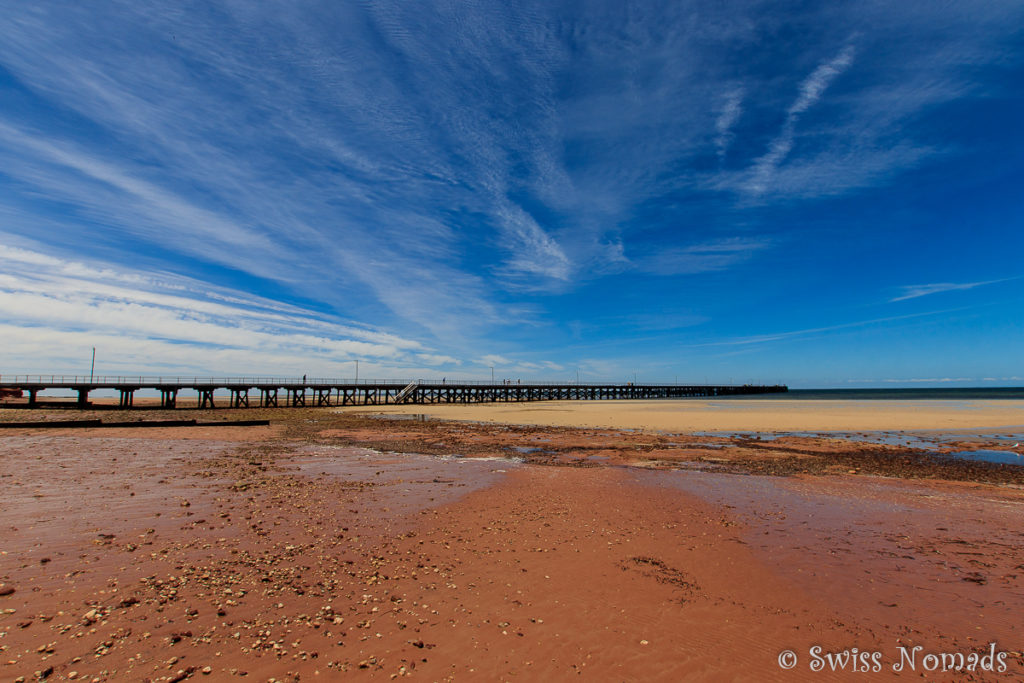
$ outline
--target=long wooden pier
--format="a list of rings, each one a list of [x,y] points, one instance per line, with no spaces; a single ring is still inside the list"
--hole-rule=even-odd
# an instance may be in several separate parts
[[[620,384],[589,383],[579,384],[540,383],[415,380],[379,380],[357,382],[352,380],[264,378],[259,377],[205,378],[55,376],[24,375],[0,377],[0,399],[0,406],[15,407],[92,407],[89,393],[101,390],[117,391],[119,408],[133,408],[136,391],[148,390],[160,393],[160,408],[176,408],[180,391],[196,392],[196,408],[233,407],[314,407],[368,405],[511,402],[557,400],[606,400],[728,396],[733,395],[788,392],[786,385],[732,385]],[[73,393],[77,400],[58,403],[41,399],[42,392],[54,390]],[[27,401],[9,400],[15,397],[25,397]]]

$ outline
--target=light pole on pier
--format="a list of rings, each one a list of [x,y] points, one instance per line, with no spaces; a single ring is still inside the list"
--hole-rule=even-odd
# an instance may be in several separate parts
[[[491,376],[491,383],[494,384],[494,367],[492,366],[490,366]]]
[[[95,362],[95,358],[96,348],[92,346],[92,357],[90,373],[90,384],[93,382]]]
[[[355,383],[358,383],[359,367],[359,362],[357,358],[355,361]]]

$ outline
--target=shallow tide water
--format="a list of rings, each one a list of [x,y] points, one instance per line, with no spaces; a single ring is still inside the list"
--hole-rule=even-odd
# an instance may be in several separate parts
[[[1024,453],[1016,450],[1024,443],[1024,430],[1015,427],[1012,431],[1002,434],[983,434],[960,431],[917,431],[913,432],[889,431],[841,433],[831,432],[697,432],[698,436],[737,438],[765,441],[773,441],[787,437],[836,439],[853,443],[865,443],[895,446],[923,451],[934,456],[1024,466]],[[955,448],[977,442],[978,448]]]

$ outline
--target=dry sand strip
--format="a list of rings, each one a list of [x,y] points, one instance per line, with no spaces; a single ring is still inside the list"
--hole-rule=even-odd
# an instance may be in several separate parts
[[[879,430],[986,429],[1024,428],[1024,400],[930,401],[738,399],[687,399],[652,401],[568,401],[533,403],[506,403],[463,405],[414,405],[343,408],[348,411],[388,414],[421,414],[440,419],[499,423],[619,429],[639,429],[680,433],[703,431],[817,432],[822,431],[846,432]]]
[[[14,433],[0,437],[0,585],[0,676],[5,680],[188,680],[332,680],[340,675],[376,680],[407,676],[422,680],[684,680],[822,680],[810,667],[810,649],[878,651],[885,668],[870,679],[890,679],[901,646],[932,652],[983,652],[991,641],[1007,651],[1011,677],[1024,672],[1019,615],[1024,605],[1024,535],[1018,528],[1024,497],[1018,487],[852,476],[771,477],[613,467],[551,459],[545,465],[352,449],[347,434],[367,442],[391,440],[405,430],[420,447],[464,436],[463,456],[491,452],[484,438],[525,438],[502,428],[439,424],[391,423],[297,410],[279,412],[286,425],[249,434],[225,429],[219,442],[171,430],[70,432]],[[585,437],[570,430],[532,430],[536,439],[579,441]],[[637,434],[599,435],[627,450]],[[783,671],[777,657],[790,648],[800,665]],[[973,680],[1003,680],[1007,677],[974,671]]]

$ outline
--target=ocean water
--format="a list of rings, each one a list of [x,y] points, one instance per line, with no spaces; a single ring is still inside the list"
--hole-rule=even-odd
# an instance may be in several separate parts
[[[966,388],[956,387],[954,388],[893,388],[871,389],[792,389],[786,393],[715,397],[716,400],[740,400],[747,399],[770,400],[952,400],[982,400],[1001,399],[1024,400],[1024,387],[994,387]]]

